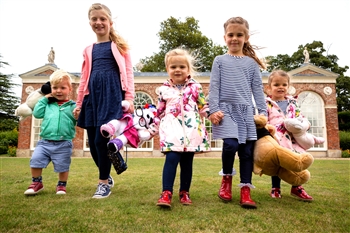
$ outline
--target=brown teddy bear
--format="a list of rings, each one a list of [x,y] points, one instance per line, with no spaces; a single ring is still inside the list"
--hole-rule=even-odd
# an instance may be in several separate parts
[[[306,152],[299,154],[280,146],[274,137],[275,131],[275,127],[271,125],[267,124],[267,117],[260,115],[256,115],[254,118],[257,130],[258,139],[255,144],[254,151],[254,168],[253,172],[258,175],[279,176],[281,179],[290,184],[296,186],[306,183],[310,177],[310,172],[306,169],[313,163],[314,159],[312,155]]]

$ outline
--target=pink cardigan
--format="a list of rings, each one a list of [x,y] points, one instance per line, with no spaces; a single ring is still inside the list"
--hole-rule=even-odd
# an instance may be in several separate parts
[[[113,41],[111,45],[112,52],[119,67],[122,90],[125,91],[125,100],[134,100],[134,80],[132,64],[130,54],[128,51],[125,55],[121,55],[116,45]],[[88,86],[92,65],[92,52],[93,44],[85,48],[83,55],[84,59],[82,67],[80,83],[78,88],[77,103],[76,102],[77,107],[81,108],[84,96],[89,94]]]

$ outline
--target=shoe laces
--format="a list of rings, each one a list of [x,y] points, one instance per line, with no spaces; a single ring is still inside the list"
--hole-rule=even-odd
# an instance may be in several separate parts
[[[101,182],[98,186],[97,190],[95,194],[101,195],[105,193],[108,187],[108,185],[102,183]]]
[[[164,198],[168,198],[170,201],[172,198],[172,193],[169,191],[163,191],[161,195],[161,198],[166,199]]]

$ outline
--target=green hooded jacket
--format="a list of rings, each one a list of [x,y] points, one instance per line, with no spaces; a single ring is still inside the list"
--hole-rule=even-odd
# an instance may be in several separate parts
[[[42,97],[34,107],[33,116],[38,119],[43,119],[41,126],[41,131],[40,135],[42,139],[51,140],[72,140],[75,136],[76,131],[75,127],[77,122],[73,115],[73,110],[77,104],[74,101],[70,100],[59,106],[57,102],[53,102],[49,103],[49,101],[46,97]]]

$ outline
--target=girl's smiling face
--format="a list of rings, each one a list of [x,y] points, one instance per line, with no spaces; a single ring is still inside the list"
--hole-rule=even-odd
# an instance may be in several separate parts
[[[104,10],[102,9],[98,10],[92,10],[90,13],[89,22],[92,29],[95,33],[97,35],[98,41],[102,42],[107,41],[109,40],[110,28],[111,28],[113,24],[114,23],[110,21],[108,16]]]
[[[270,91],[271,99],[275,101],[285,100],[285,96],[288,94],[289,82],[288,77],[280,76],[281,75],[276,75],[272,77],[271,83],[268,87],[269,91]]]
[[[62,79],[62,81],[56,84],[51,84],[51,89],[52,91],[51,95],[57,99],[61,101],[67,100],[69,99],[69,95],[72,89],[70,84],[66,79]]]
[[[189,65],[185,56],[177,55],[178,56],[173,56],[169,57],[168,63],[166,67],[167,72],[171,80],[174,84],[185,84],[190,73]]]
[[[245,42],[249,41],[249,36],[246,31],[248,31],[244,25],[235,23],[229,23],[225,29],[225,33],[224,37],[228,50],[228,54],[238,56],[244,56],[243,51],[243,47]]]

